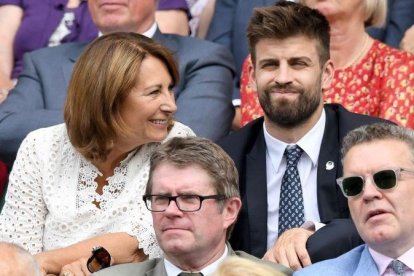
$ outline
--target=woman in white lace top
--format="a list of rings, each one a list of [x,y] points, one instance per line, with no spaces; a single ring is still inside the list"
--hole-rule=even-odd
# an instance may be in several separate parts
[[[103,246],[109,251],[115,264],[136,261],[160,255],[159,249],[153,233],[151,216],[141,200],[148,177],[149,157],[163,141],[175,136],[194,136],[190,128],[172,120],[176,107],[172,88],[178,81],[178,72],[172,55],[162,46],[143,36],[133,33],[113,33],[98,38],[85,50],[75,65],[68,91],[64,112],[65,124],[37,130],[29,134],[21,145],[11,174],[5,206],[0,216],[0,239],[21,245],[35,255],[45,273],[59,274],[63,266],[89,256],[93,246]]]

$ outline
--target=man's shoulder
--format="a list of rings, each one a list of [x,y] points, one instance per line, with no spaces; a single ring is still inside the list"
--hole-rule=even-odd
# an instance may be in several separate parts
[[[47,47],[35,50],[26,55],[30,55],[33,59],[37,59],[40,58],[45,60],[45,62],[50,62],[51,59],[57,58],[61,56],[63,57],[66,56],[76,56],[80,54],[81,52],[88,44],[87,42],[73,42],[69,43],[65,43],[57,46],[51,47]]]
[[[174,34],[159,34],[155,39],[162,44],[170,49],[174,53],[179,56],[191,57],[193,56],[198,59],[207,58],[211,58],[220,57],[221,59],[228,60],[232,62],[231,55],[228,49],[220,44],[205,40],[202,40],[194,37],[182,36]]]
[[[293,274],[296,276],[304,276],[309,275],[309,276],[326,274],[324,275],[353,275],[356,270],[361,263],[361,258],[365,257],[368,251],[366,245],[361,245],[348,252],[336,258],[323,261],[314,264],[298,271]]]
[[[223,149],[229,152],[233,149],[239,151],[248,150],[255,142],[260,134],[263,133],[263,125],[264,119],[261,117],[251,122],[245,126],[238,130],[224,137],[217,142]]]
[[[148,272],[154,269],[155,267],[161,260],[160,258],[154,258],[156,259],[151,259],[143,262],[137,263],[132,263],[116,265],[102,270],[98,272],[92,275],[103,276],[117,275],[121,276],[126,275],[124,276],[135,275],[144,275]]]
[[[221,49],[225,48],[225,47],[217,43],[212,42],[207,40],[203,40],[198,38],[188,36],[184,36],[173,34],[161,34],[161,35],[165,41],[174,41],[183,47],[196,47],[200,48],[207,47],[209,48],[203,50],[209,51],[209,49]]]

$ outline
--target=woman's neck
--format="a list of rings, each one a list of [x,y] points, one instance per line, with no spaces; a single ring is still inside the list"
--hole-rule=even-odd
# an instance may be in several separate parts
[[[131,151],[132,150],[126,151],[128,150],[121,150],[115,147],[114,147],[108,155],[105,161],[94,161],[92,162],[98,170],[102,173],[102,177],[106,178],[112,176],[114,173],[115,168],[119,166],[122,160],[124,160],[128,155]]]
[[[347,21],[330,22],[331,31],[330,38],[330,53],[335,69],[341,69],[349,67],[359,62],[366,54],[371,46],[373,41],[365,31],[363,24],[359,21],[351,19]]]

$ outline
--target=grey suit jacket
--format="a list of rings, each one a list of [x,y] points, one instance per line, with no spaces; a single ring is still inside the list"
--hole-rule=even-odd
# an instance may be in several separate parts
[[[305,268],[294,273],[295,276],[302,276],[327,275],[356,276],[360,275],[369,276],[375,276],[379,275],[378,269],[366,245],[362,245],[336,258],[320,262]]]
[[[156,32],[154,39],[170,49],[174,54],[179,64],[180,81],[175,88],[177,108],[176,119],[193,129],[197,135],[215,140],[226,135],[230,129],[234,111],[232,104],[232,82],[234,75],[234,67],[231,55],[225,47],[207,41]],[[24,68],[16,86],[4,103],[0,105],[0,159],[6,161],[9,165],[14,161],[17,150],[21,142],[30,131],[63,122],[63,107],[67,89],[74,63],[86,45],[85,43],[72,43],[38,50],[24,56]]]
[[[106,276],[115,275],[119,276],[126,275],[135,275],[158,276],[167,276],[166,272],[163,258],[157,258],[138,263],[134,263],[118,265],[105,269],[93,274],[97,276]],[[229,252],[228,250],[228,256],[237,256],[245,258],[271,266],[275,269],[288,275],[292,275],[293,271],[281,265],[280,265],[259,259],[253,256],[241,251],[233,251],[228,243]]]

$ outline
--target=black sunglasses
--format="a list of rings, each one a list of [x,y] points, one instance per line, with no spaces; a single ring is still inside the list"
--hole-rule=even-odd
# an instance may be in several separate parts
[[[104,268],[106,268],[110,266],[111,262],[111,256],[108,251],[104,248],[100,246],[92,248],[92,254],[87,261],[87,267],[88,269],[91,273],[96,272]]]
[[[414,174],[414,171],[406,169],[400,168],[392,169],[382,170],[372,174],[372,178],[374,183],[377,188],[381,190],[385,190],[393,188],[397,185],[397,181],[400,177],[400,174],[404,172]],[[366,180],[363,176],[350,176],[348,177],[343,177],[336,179],[337,183],[340,187],[345,197],[353,197],[358,195],[362,193]]]

